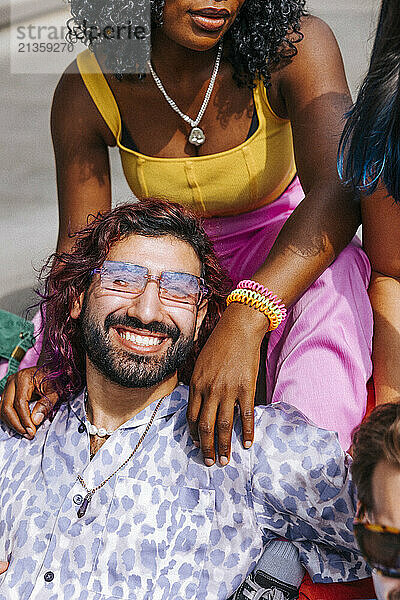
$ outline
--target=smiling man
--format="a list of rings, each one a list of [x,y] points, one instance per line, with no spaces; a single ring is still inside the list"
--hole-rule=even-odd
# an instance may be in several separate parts
[[[136,204],[122,206],[98,218],[78,234],[73,252],[56,257],[46,284],[45,304],[48,333],[45,345],[47,381],[61,401],[52,421],[45,421],[32,442],[0,426],[0,560],[9,563],[0,580],[0,600],[52,600],[59,598],[82,600],[131,599],[138,600],[226,599],[239,587],[256,564],[266,544],[282,536],[294,542],[302,563],[316,582],[352,581],[368,575],[355,543],[352,532],[355,503],[346,454],[342,452],[336,434],[315,427],[294,407],[281,403],[255,409],[256,433],[254,445],[246,450],[240,438],[240,417],[235,418],[231,463],[226,467],[216,464],[208,468],[203,463],[200,449],[193,444],[186,420],[188,387],[179,381],[189,375],[192,360],[219,316],[227,287],[206,235],[195,218],[177,206],[162,201],[144,200]]]

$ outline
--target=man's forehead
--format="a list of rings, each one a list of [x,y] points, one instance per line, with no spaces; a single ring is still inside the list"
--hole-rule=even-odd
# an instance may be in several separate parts
[[[112,244],[106,260],[111,260],[136,264],[147,267],[153,273],[164,271],[177,271],[188,272],[197,275],[201,275],[201,263],[193,247],[187,242],[171,235],[159,236],[148,236],[132,234]]]

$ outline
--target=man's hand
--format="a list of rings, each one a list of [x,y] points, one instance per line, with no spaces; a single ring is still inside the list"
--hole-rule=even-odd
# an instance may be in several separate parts
[[[0,561],[0,575],[7,571],[9,564],[9,563],[4,561]]]
[[[254,401],[260,356],[260,348],[268,323],[264,315],[259,312],[261,327],[252,319],[254,312],[247,306],[232,303],[225,311],[197,359],[190,385],[190,392],[187,416],[191,436],[195,443],[201,446],[204,462],[208,467],[215,463],[214,433],[216,428],[218,439],[218,453],[220,464],[224,466],[230,461],[232,431],[235,405],[239,404],[242,426],[243,447],[249,448],[252,444],[254,436]]]
[[[0,419],[17,432],[29,439],[33,439],[36,433],[37,426],[41,424],[48,415],[56,403],[58,399],[57,395],[53,392],[49,384],[44,383],[43,395],[40,384],[45,375],[35,366],[20,371],[8,378],[6,386],[0,400]],[[29,405],[33,401],[37,401],[31,413]]]

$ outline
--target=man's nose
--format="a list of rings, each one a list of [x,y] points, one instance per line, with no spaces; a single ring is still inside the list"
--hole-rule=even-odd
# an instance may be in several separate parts
[[[163,306],[160,300],[158,290],[158,282],[153,280],[148,281],[144,291],[141,295],[133,299],[130,303],[127,312],[129,316],[136,316],[144,323],[150,323],[154,321],[162,321],[162,308]]]

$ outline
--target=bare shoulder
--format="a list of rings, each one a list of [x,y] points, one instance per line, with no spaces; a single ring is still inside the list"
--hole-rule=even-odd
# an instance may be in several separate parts
[[[322,19],[313,15],[308,15],[303,17],[301,21],[301,31],[304,36],[304,40],[311,42],[313,40],[321,42],[324,40],[336,40],[333,32],[329,25]]]
[[[295,44],[296,54],[289,63],[286,68],[282,69],[282,73],[288,76],[292,75],[300,70],[307,70],[309,75],[314,74],[315,77],[320,76],[320,72],[324,67],[343,66],[340,50],[335,36],[328,24],[321,19],[310,15],[303,18],[301,22],[301,29],[302,39]],[[316,67],[318,71],[313,71]]]
[[[345,74],[343,62],[340,50],[334,34],[328,24],[318,17],[309,15],[304,17],[301,22],[301,30],[302,39],[298,42],[298,34],[292,34],[288,39],[292,38],[296,52],[288,61],[283,61],[272,75],[272,100],[274,100],[274,89],[277,100],[278,113],[282,116],[290,116],[290,105],[298,110],[316,99],[329,94],[335,95],[342,111],[345,112],[351,100]]]
[[[99,112],[90,95],[80,73],[75,59],[64,71],[56,87],[53,98],[51,120],[53,135],[60,127],[63,131],[67,126],[70,133],[78,129],[87,135],[101,137],[108,146],[115,146],[115,139]]]

